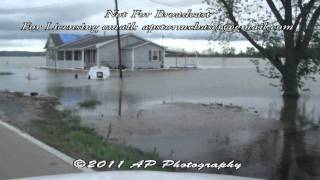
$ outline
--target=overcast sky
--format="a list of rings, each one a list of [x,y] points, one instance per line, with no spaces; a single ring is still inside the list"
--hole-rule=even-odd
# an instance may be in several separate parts
[[[84,22],[87,24],[95,24],[99,25],[115,23],[115,19],[111,18],[107,19],[103,17],[107,9],[114,9],[114,0],[53,0],[1,0],[0,15],[0,50],[17,50],[42,51],[48,32],[40,31],[36,32],[24,31],[19,31],[24,21],[30,21],[36,24],[45,24],[49,21],[62,24],[80,24]],[[201,32],[197,31],[193,32],[171,32],[161,31],[150,33],[141,32],[135,32],[143,37],[172,47],[183,48],[190,50],[207,48],[208,44],[208,40],[211,32]],[[140,9],[146,12],[154,12],[158,9],[162,9],[171,12],[187,11],[189,9],[198,12],[206,8],[206,4],[202,4],[202,0],[118,0],[120,10],[126,11],[130,12],[135,9]],[[145,19],[133,19],[128,18],[119,20],[122,25],[132,21],[136,21],[140,27],[145,24],[159,24],[163,23],[170,24],[191,24],[197,21],[205,23],[205,20],[197,19],[157,19],[151,18]],[[189,42],[185,39],[192,39],[195,41]],[[104,34],[101,30],[99,34]],[[160,38],[164,36],[164,41]],[[109,34],[114,32],[106,32]]]

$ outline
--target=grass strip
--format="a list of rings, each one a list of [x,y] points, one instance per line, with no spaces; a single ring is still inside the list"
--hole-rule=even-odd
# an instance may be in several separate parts
[[[36,136],[48,144],[70,155],[75,158],[83,159],[88,161],[93,160],[102,161],[102,160],[118,162],[124,160],[125,162],[120,170],[128,170],[132,164],[142,160],[156,160],[157,162],[161,162],[157,152],[142,152],[141,150],[131,147],[126,147],[110,143],[101,137],[97,135],[93,129],[81,126],[80,123],[80,117],[75,115],[70,111],[58,111],[55,113],[50,113],[46,119],[41,119],[33,120],[32,123],[33,132],[36,133]],[[173,169],[163,169],[158,164],[147,169],[150,170],[173,171]],[[106,169],[97,169],[100,170],[108,170]]]

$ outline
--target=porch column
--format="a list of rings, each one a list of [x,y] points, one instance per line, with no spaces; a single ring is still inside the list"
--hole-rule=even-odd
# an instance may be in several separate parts
[[[98,66],[100,66],[100,61],[99,52],[99,48],[97,48],[96,51],[97,65]]]
[[[163,56],[162,56],[163,58],[162,63],[164,69],[165,67],[166,52],[165,53],[166,49],[165,48],[163,51]]]
[[[131,62],[132,60],[131,65],[131,70],[133,71],[135,68],[135,62],[134,53],[134,49],[132,49],[131,56]]]
[[[65,69],[66,63],[66,51],[64,49],[64,59],[63,63],[64,61],[63,65],[63,69]]]
[[[84,65],[85,67],[84,62],[84,49],[82,49],[81,52],[82,66],[83,70],[84,69]]]
[[[55,71],[57,69],[57,65],[58,55],[58,50],[55,50],[54,53],[54,65]]]
[[[72,69],[74,69],[74,50],[70,51],[72,52]]]

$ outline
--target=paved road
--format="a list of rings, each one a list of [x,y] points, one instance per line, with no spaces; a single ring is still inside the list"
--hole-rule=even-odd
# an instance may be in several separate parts
[[[38,146],[27,140],[23,138],[16,133],[8,129],[0,124],[0,180],[15,178],[20,178],[25,177],[47,175],[52,175],[59,174],[80,172],[79,170],[74,168],[62,160],[42,149]]]

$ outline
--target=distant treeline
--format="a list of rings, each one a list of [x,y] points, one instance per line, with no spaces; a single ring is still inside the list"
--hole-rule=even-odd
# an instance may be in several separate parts
[[[191,52],[170,50],[166,51],[166,57],[255,57],[259,58],[260,57],[264,57],[264,54],[255,50],[254,48],[249,48],[244,52],[242,51],[238,53],[235,53],[235,49],[231,48],[230,49],[226,49],[221,52],[212,51],[210,48],[209,50],[199,53],[201,52]],[[301,56],[304,56],[308,58],[319,59],[320,59],[320,48],[310,48],[307,50],[307,54]],[[284,48],[266,48],[266,52],[267,51],[271,54],[278,57],[284,57]]]
[[[242,53],[236,54],[224,54],[220,53],[206,54],[195,54],[197,53],[180,54],[166,53],[166,57],[261,57],[263,56],[259,53],[255,54],[250,55],[252,54],[246,54]]]
[[[47,54],[44,52],[37,52],[21,51],[0,51],[0,56],[44,56]]]

